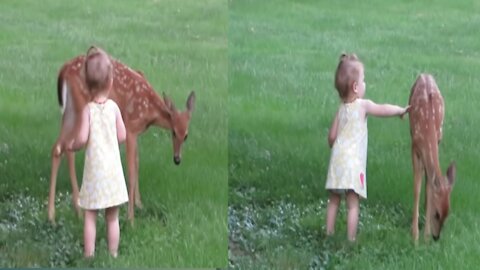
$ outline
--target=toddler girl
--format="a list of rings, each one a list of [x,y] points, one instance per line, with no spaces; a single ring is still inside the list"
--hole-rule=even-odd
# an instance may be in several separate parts
[[[363,99],[366,87],[364,80],[364,68],[362,63],[355,54],[348,55],[342,54],[335,75],[335,86],[342,102],[336,114],[329,132],[328,142],[332,149],[326,184],[326,188],[330,194],[327,208],[326,231],[327,235],[333,235],[336,216],[342,195],[345,195],[348,213],[347,223],[349,240],[355,242],[358,222],[359,208],[359,197],[367,198],[367,183],[366,170],[368,134],[367,127],[367,115],[387,117],[387,116],[403,116],[407,111],[409,107],[403,107],[387,104],[379,105],[368,99]]]
[[[77,137],[68,144],[67,150],[78,150],[86,144],[85,162],[82,185],[79,196],[79,206],[84,209],[84,257],[90,257],[94,256],[96,231],[96,219],[98,210],[105,209],[105,219],[107,228],[108,250],[113,257],[117,256],[120,235],[119,222],[119,210],[118,206],[128,201],[128,195],[123,172],[118,144],[126,140],[126,131],[120,111],[116,103],[107,98],[113,82],[113,67],[109,57],[103,50],[92,46],[87,53],[85,64],[85,77],[88,89],[91,93],[92,99],[82,112],[83,118]]]

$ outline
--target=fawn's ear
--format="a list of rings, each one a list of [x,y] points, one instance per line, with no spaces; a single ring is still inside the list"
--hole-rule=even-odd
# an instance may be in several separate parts
[[[163,94],[163,98],[167,108],[171,111],[173,112],[176,109],[175,106],[169,97],[164,93]]]
[[[194,110],[195,100],[195,93],[193,90],[189,95],[187,99],[186,105],[187,109],[190,113]]]
[[[438,178],[435,173],[434,173],[432,181],[433,186],[434,190],[438,190],[442,185],[441,181],[443,181],[443,178],[442,177]]]
[[[451,163],[447,170],[447,174],[448,182],[450,186],[453,186],[454,183],[456,178],[456,166],[455,162],[451,162]]]

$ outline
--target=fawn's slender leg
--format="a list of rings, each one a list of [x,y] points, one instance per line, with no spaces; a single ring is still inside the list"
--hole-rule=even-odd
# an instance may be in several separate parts
[[[429,241],[431,234],[431,225],[432,219],[431,221],[432,213],[432,201],[433,189],[433,185],[432,181],[434,180],[432,176],[427,173],[427,178],[425,192],[425,198],[426,204],[425,202],[426,207],[425,214],[425,218],[424,237],[425,241]]]
[[[49,192],[48,211],[48,220],[53,223],[55,222],[55,199],[56,183],[57,175],[59,167],[61,160],[61,147],[59,141],[57,141],[54,145],[51,152],[52,161],[51,164],[51,169],[50,188]]]
[[[82,212],[78,204],[79,194],[78,182],[77,180],[75,164],[75,153],[71,151],[67,151],[66,154],[68,162],[72,191],[72,203],[78,217],[82,217]]]
[[[424,171],[423,165],[421,160],[412,148],[412,159],[414,175],[414,205],[413,209],[412,228],[412,236],[414,241],[418,241],[419,233],[418,223],[419,215],[419,205],[421,189],[421,185]]]
[[[135,194],[135,204],[138,208],[142,208],[143,206],[141,200],[139,188],[139,180],[137,177],[136,181]],[[135,168],[137,173],[136,174],[138,177],[139,167],[139,158],[138,151],[137,149],[136,160],[136,166]]]
[[[129,190],[128,213],[128,218],[132,226],[134,225],[134,211],[135,189],[137,180],[138,172],[136,165],[137,163],[137,136],[131,133],[127,133],[126,143],[127,161],[128,168]]]

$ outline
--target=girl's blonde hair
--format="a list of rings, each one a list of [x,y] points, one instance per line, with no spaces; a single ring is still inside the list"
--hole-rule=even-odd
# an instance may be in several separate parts
[[[107,53],[100,48],[95,46],[91,46],[88,50],[86,55],[85,62],[85,77],[88,89],[93,92],[110,90],[109,89],[110,84],[113,79],[113,66]]]
[[[343,100],[347,99],[350,91],[354,82],[358,82],[360,78],[360,73],[363,68],[363,64],[355,54],[345,54],[345,53],[340,56],[340,61],[337,67],[335,75],[335,87],[337,90],[341,99]]]

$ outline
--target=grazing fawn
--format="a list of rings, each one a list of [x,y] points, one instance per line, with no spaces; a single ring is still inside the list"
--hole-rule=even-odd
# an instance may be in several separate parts
[[[133,226],[134,214],[134,201],[138,208],[142,206],[139,190],[138,177],[139,166],[137,144],[137,137],[146,131],[152,124],[171,131],[173,146],[173,161],[178,166],[181,161],[181,148],[188,135],[188,129],[195,101],[195,92],[191,92],[187,99],[185,111],[178,111],[171,100],[164,94],[162,98],[157,94],[142,74],[131,69],[115,59],[111,59],[113,66],[113,85],[109,98],[115,101],[120,109],[127,133],[126,144],[129,190],[128,217]],[[92,99],[86,85],[84,64],[85,56],[81,55],[65,63],[59,72],[57,86],[58,101],[62,109],[62,120],[60,134],[52,149],[52,161],[48,209],[48,219],[53,223],[55,218],[55,195],[56,181],[61,155],[66,152],[68,162],[72,189],[72,201],[76,211],[80,216],[80,209],[78,205],[78,184],[75,169],[74,152],[66,151],[66,145],[75,135],[82,121],[81,112],[84,106]],[[92,46],[89,50],[96,50],[97,48]]]
[[[435,241],[439,239],[441,230],[449,212],[450,204],[450,196],[456,176],[456,167],[454,161],[450,164],[445,177],[442,174],[439,162],[438,146],[442,138],[442,128],[444,116],[444,101],[442,96],[432,75],[426,74],[421,74],[417,79],[412,87],[409,102],[411,107],[409,114],[412,143],[412,158],[414,177],[414,204],[412,226],[412,237],[417,242],[419,235],[418,221],[419,217],[419,204],[422,179],[426,172],[425,196],[426,218],[424,232],[425,240],[428,240],[431,235]]]

